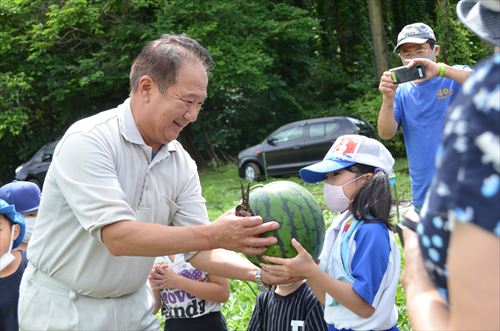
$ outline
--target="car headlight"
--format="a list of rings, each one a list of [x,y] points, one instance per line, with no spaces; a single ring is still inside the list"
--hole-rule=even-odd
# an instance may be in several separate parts
[[[23,166],[24,165],[22,165],[18,166],[15,170],[16,175],[17,174],[22,170]]]

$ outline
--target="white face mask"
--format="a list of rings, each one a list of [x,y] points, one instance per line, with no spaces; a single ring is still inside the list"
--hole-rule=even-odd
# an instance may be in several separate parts
[[[360,176],[342,185],[332,185],[325,182],[323,190],[324,196],[325,201],[327,205],[332,211],[341,212],[341,213],[347,210],[352,200],[351,200],[344,194],[343,186],[353,182],[362,177]]]
[[[25,228],[25,233],[23,239],[23,243],[28,243],[31,237],[35,224],[36,217],[33,217],[28,216],[24,217],[26,227]]]
[[[11,228],[11,236],[8,251],[0,257],[0,271],[2,271],[15,260],[15,256],[12,253],[12,249],[14,233],[14,224]]]

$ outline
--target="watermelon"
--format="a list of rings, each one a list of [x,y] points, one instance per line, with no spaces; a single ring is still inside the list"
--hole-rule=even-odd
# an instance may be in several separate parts
[[[254,213],[262,217],[264,222],[275,221],[280,224],[280,229],[264,233],[260,236],[265,237],[274,236],[278,240],[277,244],[268,247],[263,255],[278,257],[288,258],[296,256],[297,252],[290,241],[294,237],[309,252],[314,259],[318,258],[322,248],[325,234],[325,226],[322,211],[317,201],[309,191],[303,187],[291,181],[277,181],[264,185],[258,185],[251,188],[249,196],[249,204]],[[258,266],[263,261],[261,256],[255,256],[245,255],[254,264]]]

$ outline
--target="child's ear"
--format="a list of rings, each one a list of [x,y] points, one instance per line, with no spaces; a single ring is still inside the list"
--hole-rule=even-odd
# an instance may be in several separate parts
[[[13,229],[14,233],[13,236],[13,240],[16,240],[18,237],[20,233],[20,225],[18,224],[14,224]]]

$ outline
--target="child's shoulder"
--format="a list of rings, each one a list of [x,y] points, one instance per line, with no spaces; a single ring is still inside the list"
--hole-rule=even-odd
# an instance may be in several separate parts
[[[364,222],[358,227],[355,235],[355,239],[368,236],[369,237],[381,238],[385,238],[388,239],[389,235],[389,230],[386,225],[381,222],[376,221],[372,221],[370,222]]]

